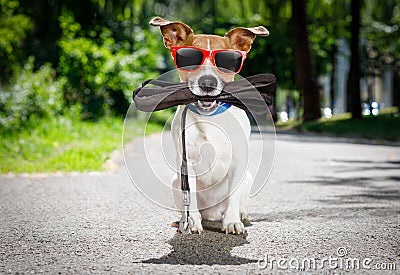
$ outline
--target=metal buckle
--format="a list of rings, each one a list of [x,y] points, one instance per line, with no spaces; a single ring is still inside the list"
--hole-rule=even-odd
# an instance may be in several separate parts
[[[182,234],[186,235],[191,233],[191,229],[193,228],[194,223],[192,219],[189,214],[190,196],[190,191],[186,190],[184,191],[182,191],[183,203],[184,208],[181,219],[179,223],[179,228]]]

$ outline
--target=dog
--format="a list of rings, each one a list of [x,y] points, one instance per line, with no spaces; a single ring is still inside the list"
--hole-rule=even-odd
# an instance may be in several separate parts
[[[245,234],[245,229],[242,220],[248,200],[253,179],[247,168],[249,155],[248,150],[248,145],[251,129],[250,123],[245,111],[233,106],[199,100],[196,104],[191,104],[186,117],[186,140],[189,175],[196,175],[189,177],[189,185],[191,190],[196,190],[196,196],[192,199],[190,217],[194,223],[191,231],[199,234],[203,232],[202,220],[222,221],[222,230],[227,234]],[[238,27],[230,30],[224,36],[199,34],[195,34],[189,26],[181,22],[172,22],[160,17],[155,17],[150,21],[150,25],[160,27],[165,47],[170,49],[179,73],[180,80],[187,83],[192,93],[198,96],[215,96],[221,93],[225,83],[234,80],[234,76],[239,72],[256,36],[267,36],[270,32],[263,26],[251,28]],[[186,106],[179,106],[174,116],[171,127],[172,136],[178,152],[182,152],[181,129],[182,112]],[[174,199],[179,209],[183,210],[180,174],[179,168],[172,184],[174,191]],[[177,168],[181,162],[181,157],[178,153],[177,160]]]

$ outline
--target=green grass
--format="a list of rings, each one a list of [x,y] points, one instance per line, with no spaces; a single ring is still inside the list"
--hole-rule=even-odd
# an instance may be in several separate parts
[[[336,136],[354,137],[371,139],[394,140],[400,140],[400,117],[397,112],[397,109],[393,109],[384,110],[379,116],[365,116],[359,120],[351,118],[351,114],[348,113],[344,114],[336,115],[329,119],[323,118],[313,122],[288,121],[287,123],[277,123],[277,128],[285,130],[296,129],[307,132],[323,133]]]
[[[74,120],[66,117],[59,117],[48,120],[39,122],[33,127],[29,128],[13,133],[3,133],[0,142],[1,158],[0,169],[0,173],[23,173],[56,172],[104,170],[104,164],[113,150],[121,148],[123,123],[122,119],[108,117],[96,122],[86,122]],[[144,123],[139,123],[129,127],[129,133],[125,133],[124,139],[129,140],[143,132]],[[160,126],[152,125],[148,128],[153,132],[159,130]]]

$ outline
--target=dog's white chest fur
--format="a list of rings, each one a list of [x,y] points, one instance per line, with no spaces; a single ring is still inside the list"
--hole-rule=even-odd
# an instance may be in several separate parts
[[[227,176],[232,160],[232,150],[230,141],[223,129],[219,129],[217,125],[211,123],[213,122],[203,123],[194,123],[193,126],[189,128],[187,132],[188,136],[187,144],[188,160],[189,164],[192,168],[197,176],[197,188],[204,189],[222,181]]]

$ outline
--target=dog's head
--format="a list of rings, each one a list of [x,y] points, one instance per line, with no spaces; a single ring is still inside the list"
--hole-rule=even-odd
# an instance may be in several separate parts
[[[233,81],[235,73],[239,72],[256,36],[266,36],[270,34],[265,27],[260,26],[252,28],[235,28],[229,31],[223,36],[213,35],[195,34],[191,28],[182,22],[172,22],[159,17],[155,17],[149,22],[153,26],[159,26],[164,39],[165,46],[171,50],[171,53],[175,60],[175,64],[179,70],[179,75],[182,82],[188,82],[191,92],[198,96],[215,96],[221,93],[225,82]],[[215,107],[216,103],[205,102],[199,101],[198,108],[202,109],[203,113],[207,113],[212,112]],[[193,66],[190,60],[186,63],[184,58],[186,53],[196,56],[195,50],[197,50],[197,63],[202,66]],[[183,64],[187,63],[188,67],[179,68],[177,61]],[[230,50],[229,52],[223,51],[218,53],[214,50]]]

